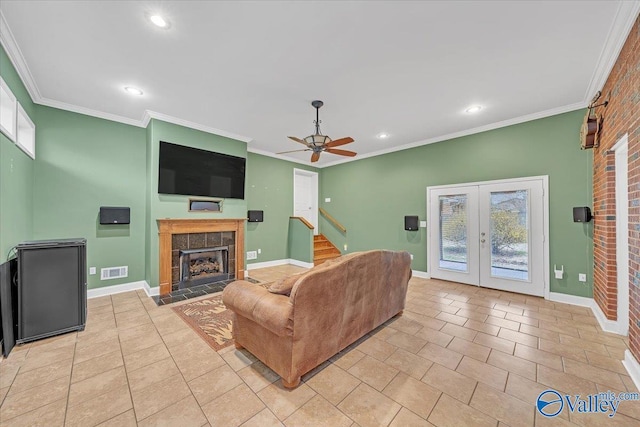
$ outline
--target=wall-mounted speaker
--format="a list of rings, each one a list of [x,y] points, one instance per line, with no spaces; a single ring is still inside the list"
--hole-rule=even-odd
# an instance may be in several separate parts
[[[404,219],[404,229],[408,231],[416,231],[418,230],[419,222],[418,216],[405,216]]]
[[[104,207],[100,207],[99,219],[99,223],[103,225],[111,225],[126,224],[130,224],[130,207],[106,207],[102,206]]]
[[[573,221],[576,222],[590,222],[592,218],[591,212],[589,207],[574,207],[573,210]]]
[[[249,210],[248,213],[248,222],[263,222],[263,211],[261,210]]]

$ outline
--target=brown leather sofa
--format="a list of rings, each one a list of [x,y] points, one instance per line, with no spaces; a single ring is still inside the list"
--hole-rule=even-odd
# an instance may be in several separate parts
[[[409,253],[379,250],[350,254],[324,263],[302,274],[292,276],[271,284],[267,288],[241,280],[228,284],[223,293],[223,302],[233,313],[233,336],[237,348],[245,348],[282,377],[283,385],[291,389],[299,384],[301,376],[314,368],[403,310],[405,305],[407,287],[411,274]]]

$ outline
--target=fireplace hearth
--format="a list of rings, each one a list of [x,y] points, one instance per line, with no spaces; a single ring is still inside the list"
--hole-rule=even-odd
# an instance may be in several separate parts
[[[214,247],[198,249],[179,250],[180,264],[180,280],[178,284],[178,289],[182,289],[190,287],[213,283],[230,279],[228,264],[229,254],[229,246],[221,246],[219,247]]]

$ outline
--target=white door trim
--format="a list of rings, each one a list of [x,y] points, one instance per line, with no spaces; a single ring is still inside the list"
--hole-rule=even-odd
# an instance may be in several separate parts
[[[617,288],[617,317],[618,329],[622,335],[627,335],[629,326],[629,250],[628,227],[629,229],[628,217],[629,213],[628,200],[629,183],[628,182],[628,134],[625,135],[619,139],[613,147],[615,155],[615,192],[616,214],[616,258],[617,272],[616,276]]]
[[[296,175],[300,175],[310,177],[312,178],[312,190],[314,194],[311,195],[311,218],[306,218],[314,227],[314,235],[317,235],[319,231],[318,220],[318,199],[319,195],[318,186],[318,173],[316,172],[301,169],[293,168],[293,198],[294,196],[293,205],[293,215],[295,216],[295,204],[296,191],[295,187],[296,183]]]
[[[443,189],[464,186],[476,186],[489,184],[512,183],[535,180],[542,180],[543,188],[543,230],[544,234],[543,253],[544,296],[545,299],[549,299],[550,295],[549,264],[549,175],[541,175],[540,176],[522,177],[507,179],[450,184],[434,186],[430,186],[426,188],[426,193],[427,213],[430,213],[430,194],[431,190]],[[431,251],[429,249],[431,246],[431,238],[430,226],[428,226],[426,242],[427,248],[427,264],[428,274],[431,275],[430,264]],[[428,221],[432,220],[429,216]]]

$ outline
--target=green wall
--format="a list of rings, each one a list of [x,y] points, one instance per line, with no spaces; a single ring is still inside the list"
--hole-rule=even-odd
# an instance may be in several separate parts
[[[349,252],[379,248],[408,251],[414,255],[412,269],[427,271],[426,229],[422,228],[417,232],[404,231],[403,221],[404,215],[418,215],[421,220],[426,220],[426,187],[430,186],[542,175],[549,175],[550,252],[551,276],[554,264],[564,265],[565,275],[561,281],[550,277],[550,291],[592,297],[592,223],[585,225],[572,222],[572,206],[590,206],[592,198],[592,152],[579,150],[578,134],[585,111],[576,111],[477,134],[321,169],[321,205],[348,229],[346,236],[321,217],[320,230],[340,249],[347,243]],[[578,282],[578,273],[588,273],[587,285]],[[329,196],[332,201],[326,204],[323,200]]]
[[[170,218],[246,218],[247,205],[246,200],[230,199],[224,199],[222,212],[189,212],[188,203],[190,196],[157,194],[158,176],[159,142],[163,141],[240,157],[247,157],[246,143],[236,140],[169,123],[158,120],[152,119],[147,127],[146,144],[147,153],[143,162],[147,167],[146,177],[148,190],[147,238],[145,249],[147,267],[146,274],[146,279],[151,287],[159,286],[159,246],[157,219]]]
[[[247,223],[246,244],[245,251],[262,249],[256,260],[247,261],[247,264],[278,260],[290,258],[288,251],[289,218],[293,213],[293,169],[301,169],[318,172],[316,168],[277,159],[248,152],[247,163],[246,192],[247,210],[264,210],[264,223]]]
[[[314,259],[314,238],[313,231],[308,228],[303,222],[296,218],[290,218],[289,222],[288,239],[288,258],[308,263],[313,263]]]
[[[145,257],[145,129],[48,107],[38,106],[37,111],[35,178],[33,205],[34,239],[47,239],[81,237],[87,238],[87,267],[97,267],[97,274],[88,276],[89,289],[145,280]],[[99,225],[98,215],[100,206],[128,206],[131,210],[131,225]],[[120,279],[100,280],[100,267],[129,266],[128,277]]]
[[[151,286],[158,286],[158,241],[156,218],[246,218],[246,209],[264,210],[265,222],[247,225],[245,250],[262,250],[255,263],[288,258],[289,219],[293,204],[293,168],[320,172],[320,205],[347,227],[348,233],[342,234],[320,215],[320,230],[341,249],[347,243],[349,252],[378,248],[406,250],[414,254],[413,269],[427,270],[426,231],[409,232],[403,231],[403,216],[412,214],[426,220],[426,186],[549,174],[550,196],[550,264],[565,265],[565,279],[550,278],[552,291],[584,296],[592,296],[592,225],[572,223],[571,207],[589,205],[592,199],[591,176],[592,151],[579,151],[577,135],[584,111],[577,111],[482,133],[321,169],[310,167],[247,152],[247,145],[243,142],[156,120],[144,129],[33,104],[4,50],[0,48],[0,73],[36,125],[36,161],[32,160],[4,136],[0,134],[0,250],[3,256],[20,241],[32,239],[81,237],[88,238],[88,266],[105,267],[129,265],[129,278],[101,281],[98,276],[89,276],[89,287],[93,288],[146,279]],[[160,140],[215,151],[247,158],[246,200],[225,200],[222,213],[189,213],[186,196],[170,196],[157,194],[158,144]],[[131,206],[132,223],[128,226],[99,226],[98,221],[99,206]],[[577,273],[588,273],[587,285],[577,282]],[[332,203],[322,202],[326,196],[332,198]]]
[[[11,248],[21,242],[32,238],[33,228],[33,160],[4,135],[0,133],[0,262],[4,262]],[[31,119],[35,122],[35,107],[27,91],[10,61],[4,49],[0,46],[0,74]]]

